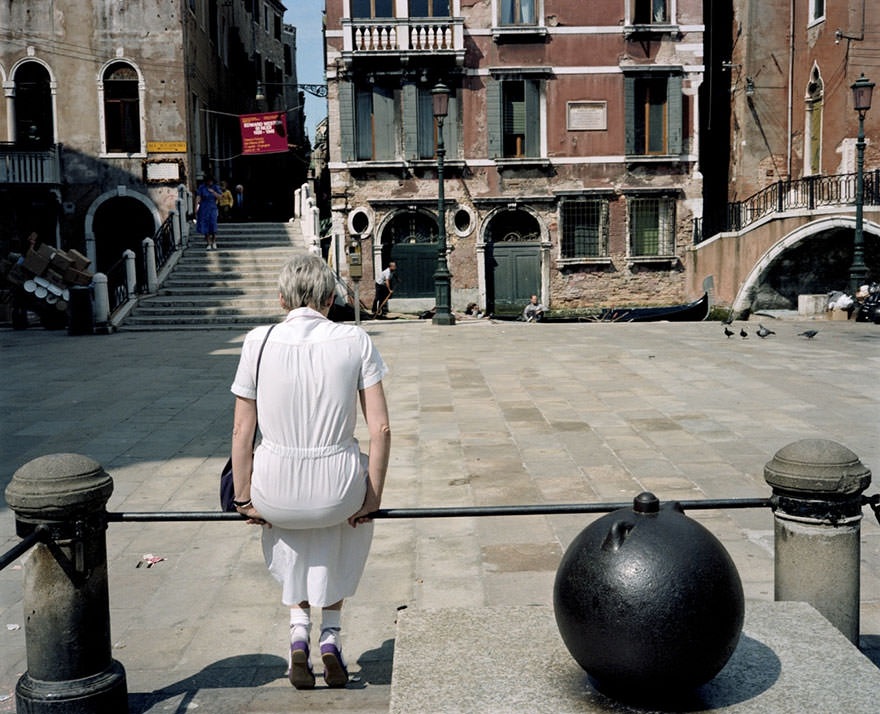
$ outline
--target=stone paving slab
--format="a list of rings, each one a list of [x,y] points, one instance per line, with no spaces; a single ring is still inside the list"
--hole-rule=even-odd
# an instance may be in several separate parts
[[[814,609],[805,603],[748,601],[740,643],[723,669],[709,682],[675,701],[643,706],[622,703],[601,693],[566,650],[558,631],[552,606],[408,611],[400,616],[392,679],[390,714],[457,714],[487,710],[499,714],[604,714],[647,714],[655,712],[723,712],[729,714],[792,714],[817,713],[877,714],[880,671]],[[649,701],[651,692],[639,692]]]
[[[612,501],[625,502],[649,488],[664,500],[768,495],[762,468],[778,449],[800,438],[831,438],[851,448],[877,476],[880,465],[880,329],[873,325],[828,322],[813,341],[796,337],[804,324],[775,322],[776,336],[763,340],[727,341],[717,323],[552,325],[472,321],[444,329],[419,320],[365,324],[392,370],[386,380],[394,438],[384,506],[395,507]],[[345,691],[298,693],[284,679],[286,616],[275,584],[264,571],[257,528],[234,524],[110,524],[108,537],[113,654],[126,667],[133,714],[184,711],[187,706],[209,712],[387,711],[398,613],[429,608],[548,605],[559,554],[594,517],[569,515],[379,522],[365,578],[343,613],[345,651],[360,680]],[[217,508],[217,476],[229,453],[233,398],[229,391],[244,333],[216,330],[75,337],[31,328],[23,332],[0,330],[0,495],[17,467],[43,454],[74,451],[98,460],[115,480],[110,510],[212,510]],[[755,509],[694,513],[730,550],[750,600],[773,600],[772,515]],[[26,666],[24,644],[23,622],[20,561],[0,573],[0,713],[15,709],[8,697]],[[862,530],[862,648],[880,663],[880,526],[867,511]],[[0,499],[0,553],[17,543],[12,516]],[[134,568],[143,553],[167,558],[150,569]]]

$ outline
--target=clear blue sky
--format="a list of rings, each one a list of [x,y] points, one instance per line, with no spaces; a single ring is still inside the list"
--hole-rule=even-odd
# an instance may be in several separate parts
[[[324,0],[283,0],[286,10],[283,22],[297,27],[297,54],[296,61],[298,80],[300,84],[324,84],[322,18],[324,7]],[[327,115],[326,100],[306,93],[306,129],[310,138],[314,139],[314,130],[318,122]]]

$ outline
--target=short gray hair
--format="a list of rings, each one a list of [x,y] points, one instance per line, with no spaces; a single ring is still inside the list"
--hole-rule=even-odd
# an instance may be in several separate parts
[[[317,310],[325,305],[335,290],[335,275],[321,257],[309,254],[298,254],[287,262],[282,269],[279,278],[279,288],[281,296],[288,310],[307,306]]]

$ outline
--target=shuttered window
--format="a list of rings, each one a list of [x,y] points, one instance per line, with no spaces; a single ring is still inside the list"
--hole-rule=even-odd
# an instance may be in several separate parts
[[[438,135],[436,121],[433,115],[433,105],[431,88],[412,84],[405,84],[403,88],[403,116],[405,155],[407,160],[426,160],[435,158]],[[459,126],[457,92],[452,87],[448,101],[448,113],[443,126],[443,136],[447,159],[452,160],[458,158],[458,144]]]
[[[683,117],[682,106],[682,79],[680,75],[659,75],[654,73],[650,75],[625,76],[624,81],[624,106],[627,125],[625,129],[626,153],[630,155],[676,155],[681,153]]]
[[[500,0],[500,21],[501,25],[534,25],[536,22],[536,14],[535,7],[537,0]]]
[[[339,93],[340,125],[340,135],[342,147],[342,160],[347,161],[394,160],[397,154],[396,129],[397,124],[396,117],[397,113],[394,89],[368,84],[352,88],[350,84],[341,82]]]
[[[505,80],[501,81],[490,79],[487,86],[487,97],[489,140],[489,154],[491,158],[523,158],[540,156],[540,80]]]

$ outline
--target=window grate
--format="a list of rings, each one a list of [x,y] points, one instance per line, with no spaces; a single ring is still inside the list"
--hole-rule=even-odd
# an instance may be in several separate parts
[[[563,202],[561,206],[561,252],[562,258],[595,257],[605,255],[607,251],[607,240],[608,206],[607,201],[578,199],[570,199]]]
[[[673,243],[674,205],[671,199],[659,198],[629,199],[629,216],[630,250],[632,256],[648,256],[671,255],[673,251]]]

